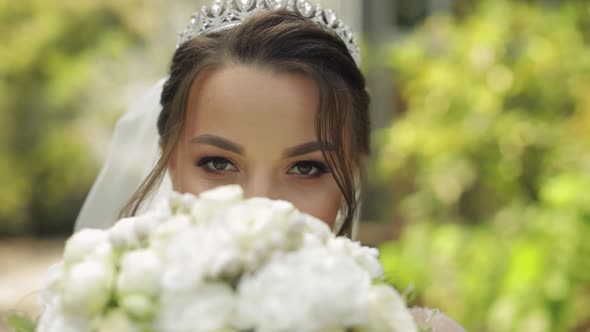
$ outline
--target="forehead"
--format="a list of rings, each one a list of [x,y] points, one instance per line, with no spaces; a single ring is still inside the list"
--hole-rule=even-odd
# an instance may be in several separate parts
[[[190,135],[211,134],[219,135],[236,141],[248,149],[248,145],[261,145],[269,147],[290,146],[316,140],[315,126],[316,116],[319,106],[319,91],[316,83],[308,76],[298,73],[279,72],[244,66],[226,66],[206,73],[192,84],[188,99],[186,132]]]

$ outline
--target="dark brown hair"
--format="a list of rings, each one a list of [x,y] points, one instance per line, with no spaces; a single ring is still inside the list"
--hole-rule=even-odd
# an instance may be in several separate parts
[[[295,13],[282,10],[265,12],[251,17],[235,28],[219,32],[215,32],[194,38],[180,45],[173,56],[169,77],[164,86],[161,97],[162,110],[157,123],[161,142],[162,154],[157,164],[121,212],[121,217],[135,214],[142,203],[160,183],[166,171],[168,162],[181,136],[186,116],[186,106],[191,85],[204,71],[230,64],[243,65],[283,72],[294,72],[303,73],[315,80],[320,92],[320,104],[316,119],[316,130],[323,155],[344,198],[347,208],[347,215],[338,235],[351,235],[352,220],[358,206],[355,190],[355,168],[362,168],[362,160],[369,152],[369,116],[368,111],[369,97],[366,91],[365,80],[343,41],[334,33],[326,30],[319,25]]]

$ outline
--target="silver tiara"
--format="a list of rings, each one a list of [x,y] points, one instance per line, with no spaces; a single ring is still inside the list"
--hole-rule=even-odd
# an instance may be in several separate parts
[[[203,6],[200,12],[196,12],[192,14],[189,25],[187,25],[183,32],[179,33],[177,47],[188,40],[207,33],[220,31],[229,29],[241,24],[241,22],[254,14],[261,11],[284,9],[297,13],[315,22],[324,28],[334,31],[344,42],[357,65],[360,66],[360,51],[355,39],[350,28],[338,19],[334,11],[329,9],[324,9],[318,4],[314,7],[311,3],[306,0],[214,0],[210,7]]]

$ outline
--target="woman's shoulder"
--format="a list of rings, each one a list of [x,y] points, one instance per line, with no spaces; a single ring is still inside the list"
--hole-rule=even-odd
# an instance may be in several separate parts
[[[423,329],[420,331],[437,332],[466,332],[464,328],[460,326],[457,322],[445,315],[437,309],[433,309],[417,307],[409,308],[416,321],[418,326]]]

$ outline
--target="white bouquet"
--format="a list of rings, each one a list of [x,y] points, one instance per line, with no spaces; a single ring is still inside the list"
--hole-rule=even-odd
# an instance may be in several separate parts
[[[146,214],[121,220],[108,230],[87,229],[74,234],[66,243],[63,261],[52,268],[46,286],[41,295],[44,311],[35,330],[40,332],[109,331],[154,331],[169,332],[210,331],[395,331],[412,332],[417,330],[413,319],[399,294],[381,281],[382,267],[378,260],[378,251],[342,237],[335,237],[326,224],[297,210],[291,203],[260,198],[245,199],[239,186],[225,186],[204,193],[199,196],[175,193]]]

